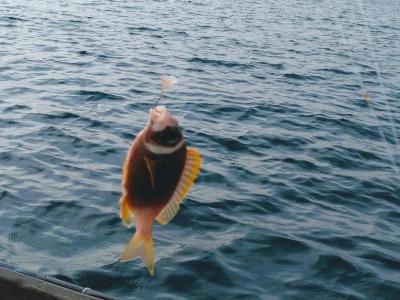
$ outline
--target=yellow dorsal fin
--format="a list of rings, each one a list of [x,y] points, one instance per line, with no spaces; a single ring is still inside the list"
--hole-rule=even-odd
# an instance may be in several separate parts
[[[186,159],[182,174],[180,178],[174,193],[166,205],[162,210],[157,216],[156,219],[160,224],[165,225],[174,218],[179,209],[179,207],[185,196],[193,184],[200,171],[202,160],[200,153],[194,148],[188,148],[187,151]]]

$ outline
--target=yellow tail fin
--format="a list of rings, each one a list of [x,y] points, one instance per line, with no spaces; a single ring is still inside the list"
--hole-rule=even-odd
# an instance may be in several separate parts
[[[152,276],[154,273],[154,265],[153,246],[153,242],[152,235],[146,236],[140,235],[137,231],[128,244],[121,256],[119,261],[125,262],[139,257],[143,260]]]

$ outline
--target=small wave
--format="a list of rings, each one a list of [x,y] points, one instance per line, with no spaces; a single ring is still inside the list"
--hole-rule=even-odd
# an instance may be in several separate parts
[[[129,27],[128,30],[138,31],[142,32],[144,31],[153,32],[160,31],[160,29],[152,28],[150,27],[140,26],[138,27]]]
[[[341,75],[354,75],[354,72],[348,71],[342,70],[344,69],[330,68],[324,68],[322,69],[318,69],[315,71],[320,72],[326,72]]]
[[[198,283],[199,279],[196,275],[185,272],[187,274],[182,274],[172,273],[167,276],[164,281],[164,283],[168,288],[170,290],[174,292],[184,292],[188,290],[196,290],[196,287],[200,284]],[[174,297],[175,298],[170,298],[172,299],[176,298]]]
[[[215,259],[215,254],[211,253],[207,253],[207,254],[192,260],[188,260],[180,264],[180,267],[187,270],[192,273],[197,274],[202,274],[201,277],[205,280],[211,283],[216,284],[227,287],[232,287],[235,285],[230,276],[226,273],[225,268]]]
[[[99,91],[81,90],[76,93],[79,97],[84,99],[86,101],[91,101],[108,100],[123,100],[124,98],[120,96],[114,95],[112,94]]]
[[[279,70],[283,70],[285,68],[283,63],[276,63],[260,62],[256,62],[256,64],[260,64],[265,66],[272,67],[274,69]]]
[[[89,287],[95,290],[106,291],[119,291],[122,295],[126,289],[130,290],[134,289],[137,283],[137,280],[140,280],[140,275],[145,276],[147,270],[141,270],[140,274],[136,271],[135,276],[131,275],[130,277],[126,276],[119,275],[120,273],[113,270],[102,269],[98,269],[94,270],[87,269],[83,271],[77,272],[72,276],[73,280],[77,282],[81,286]]]
[[[30,88],[24,87],[14,87],[12,88],[4,89],[4,92],[8,94],[14,95],[21,94],[34,93],[35,91],[35,90]]]
[[[76,114],[71,112],[63,112],[59,113],[49,114],[43,113],[38,113],[35,115],[41,116],[39,117],[45,120],[55,120],[62,119],[60,120],[71,119],[75,119],[80,117]]]
[[[62,129],[56,126],[50,125],[52,126],[46,126],[45,128],[41,128],[36,134],[40,136],[45,136],[48,138],[55,138],[55,145],[58,145],[62,151],[70,151],[75,152],[79,148],[90,149],[99,147],[100,145],[78,136],[68,133]]]
[[[230,185],[231,184],[227,178],[222,174],[216,172],[208,171],[206,170],[207,169],[203,170],[202,176],[198,179],[199,182],[212,183],[218,182],[220,183],[224,183],[228,185]]]
[[[285,78],[297,80],[312,81],[319,80],[323,78],[321,76],[313,75],[304,75],[296,73],[286,73],[283,75]]]
[[[382,266],[385,268],[393,270],[397,272],[400,272],[400,262],[398,258],[396,257],[392,257],[388,255],[381,253],[367,253],[369,254],[364,254],[360,257],[370,262],[374,263],[372,264],[376,264],[380,267]]]
[[[82,51],[78,51],[78,54],[82,56],[92,55],[91,54],[90,52],[85,50],[80,50]]]
[[[214,140],[229,151],[238,152],[247,151],[251,151],[252,150],[250,146],[244,143],[238,139],[237,138],[221,137],[215,137]]]
[[[1,119],[0,117],[0,128],[16,127],[20,127],[23,125],[19,122],[14,120],[8,119]]]
[[[357,275],[361,273],[356,266],[347,259],[337,255],[332,255],[326,254],[328,255],[320,255],[316,263],[311,268],[314,272],[314,276],[316,277],[328,279],[336,280],[343,275],[347,275],[345,276],[349,278],[352,277],[357,278]]]
[[[4,112],[8,113],[9,112],[14,112],[24,110],[28,110],[32,109],[28,106],[20,104],[15,104],[17,105],[10,106],[4,109]]]
[[[324,245],[325,245],[345,250],[354,250],[358,248],[358,244],[355,241],[348,237],[334,236],[325,236],[323,237],[309,237],[314,241],[316,241]]]
[[[288,157],[281,160],[285,163],[288,163],[299,167],[305,170],[310,171],[320,170],[321,168],[311,161],[311,158],[310,160]]]
[[[276,135],[272,136],[263,135],[258,137],[262,139],[270,145],[270,147],[278,147],[276,146],[287,147],[297,149],[302,146],[310,144],[310,141],[305,138],[299,137],[292,137],[280,135]]]
[[[0,201],[6,200],[11,201],[15,201],[22,200],[17,197],[17,196],[10,192],[5,190],[4,190],[0,192]]]
[[[1,16],[0,18],[0,22],[3,21],[18,22],[24,22],[28,20],[26,20],[18,17],[8,16]]]
[[[198,57],[194,57],[190,59],[188,59],[188,62],[206,64],[219,67],[238,68],[243,69],[248,69],[253,67],[252,65],[235,62],[232,62],[220,60],[216,60],[203,58]]]
[[[145,90],[141,90],[133,88],[129,90],[130,93],[139,94],[149,94],[149,92]]]

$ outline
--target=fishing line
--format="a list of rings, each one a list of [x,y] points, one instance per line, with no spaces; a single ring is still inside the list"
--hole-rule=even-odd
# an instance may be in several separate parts
[[[366,35],[369,43],[369,48],[373,51],[369,51],[372,56],[374,64],[378,77],[378,81],[382,98],[385,104],[386,110],[388,114],[394,139],[396,146],[399,147],[399,143],[398,136],[396,131],[396,127],[393,120],[392,113],[390,109],[389,104],[385,96],[387,95],[386,90],[382,78],[382,73],[381,73],[376,53],[377,52],[375,48],[372,40],[371,27],[366,17],[365,16],[365,12],[363,0],[359,0],[358,2],[363,20],[364,25],[367,29]]]
[[[383,140],[385,145],[386,150],[389,156],[392,163],[392,166],[396,174],[399,175],[399,171],[396,163],[396,159],[395,154],[391,151],[389,146],[390,144],[387,139],[383,131],[381,126],[378,125],[382,122],[379,119],[377,114],[374,108],[373,103],[366,99],[367,105],[369,109],[369,113],[373,116],[377,124],[378,129],[379,133]],[[379,84],[381,91],[381,93],[384,97],[382,79],[378,63],[377,64],[376,54],[374,48],[371,47],[372,43],[371,34],[370,30],[369,25],[364,23],[364,26],[368,28],[367,38],[368,38],[370,46],[373,51],[372,55],[373,55],[376,71],[378,75]],[[387,100],[383,98],[387,109],[386,109],[389,114],[392,127],[393,134],[395,139],[395,143],[398,147],[397,135],[394,129],[394,124],[390,110],[388,110],[388,104]],[[364,86],[360,68],[353,62],[353,67],[356,71],[358,75],[358,79],[361,87],[365,92],[366,90]],[[365,21],[365,11],[362,9],[361,11],[363,15]],[[363,3],[359,2],[361,5]]]
[[[164,89],[162,89],[160,94],[158,98],[154,104],[153,106],[156,107],[161,99],[164,93]]]
[[[366,101],[369,113],[374,119],[377,124],[378,131],[384,143],[386,151],[392,164],[392,166],[397,176],[399,173],[395,159],[395,157],[391,150],[390,151],[389,143],[380,125],[379,124],[381,123],[374,109],[373,104],[368,100],[364,100]],[[352,59],[352,65],[354,73],[356,73],[358,78],[358,82],[360,86],[361,92],[363,95],[366,91],[366,90],[361,73],[361,69],[357,66],[355,62],[355,58],[349,55]],[[338,31],[341,36],[341,40],[344,45],[348,46],[352,49],[354,49],[355,43],[349,44],[348,39],[344,34],[344,26],[339,21],[339,16],[338,19]],[[353,13],[353,17],[356,17]]]

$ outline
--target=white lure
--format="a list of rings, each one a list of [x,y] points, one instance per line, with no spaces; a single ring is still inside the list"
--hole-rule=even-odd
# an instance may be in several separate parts
[[[161,89],[164,90],[168,89],[178,82],[177,78],[175,76],[171,75],[162,75],[161,78],[160,82],[161,84]]]

